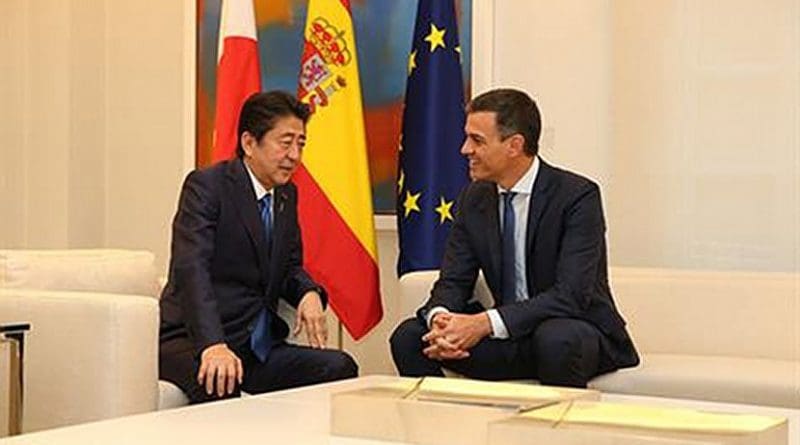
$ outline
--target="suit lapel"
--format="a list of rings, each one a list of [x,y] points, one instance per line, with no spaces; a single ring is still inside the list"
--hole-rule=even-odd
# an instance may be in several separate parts
[[[227,176],[229,181],[228,194],[228,199],[235,204],[238,213],[250,237],[258,256],[260,266],[262,273],[265,271],[267,263],[267,253],[264,247],[264,231],[253,188],[250,178],[241,159],[237,159],[230,162],[228,169]]]
[[[277,254],[282,242],[286,235],[288,196],[284,186],[275,187],[274,193],[273,218],[273,228],[270,258],[270,272],[275,271],[278,265],[281,256]]]
[[[487,224],[487,236],[489,255],[489,270],[485,271],[487,281],[491,289],[500,289],[501,273],[501,238],[498,209],[498,195],[496,186],[492,183],[492,187],[488,187],[484,196],[479,197],[479,210]]]
[[[529,272],[528,283],[530,288],[531,282],[530,270],[532,272],[533,250],[535,237],[544,211],[549,202],[549,197],[550,193],[553,170],[550,166],[540,159],[540,167],[536,178],[533,187],[528,217],[528,226],[526,232],[526,255],[527,269]]]

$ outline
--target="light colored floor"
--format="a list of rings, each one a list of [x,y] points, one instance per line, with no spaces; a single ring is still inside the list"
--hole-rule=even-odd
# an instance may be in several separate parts
[[[356,379],[245,398],[115,419],[18,436],[0,441],[4,445],[24,444],[69,445],[115,444],[224,445],[269,443],[336,444],[385,444],[394,443],[329,436],[330,393],[394,381],[397,377],[383,376],[367,376]],[[787,417],[790,421],[790,445],[800,445],[800,410],[796,410],[636,396],[604,395],[603,400],[630,403],[644,403],[665,406],[680,406],[724,412],[746,412]]]

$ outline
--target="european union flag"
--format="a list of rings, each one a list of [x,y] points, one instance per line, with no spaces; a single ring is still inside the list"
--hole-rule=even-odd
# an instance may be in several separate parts
[[[463,128],[465,123],[463,78],[461,73],[460,50],[454,4],[453,0],[419,0],[413,43],[408,63],[408,76],[399,159],[397,216],[400,247],[398,275],[413,271],[439,268],[446,241],[457,205],[455,201],[461,189],[469,181],[467,160],[459,153],[465,137]]]

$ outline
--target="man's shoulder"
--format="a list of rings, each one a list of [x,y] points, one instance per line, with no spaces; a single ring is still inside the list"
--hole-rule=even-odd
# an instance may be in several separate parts
[[[471,212],[486,205],[492,200],[492,194],[497,195],[497,187],[495,183],[487,181],[480,180],[470,182],[462,188],[457,200],[457,213]]]
[[[233,170],[238,159],[232,159],[230,160],[221,161],[211,165],[195,169],[189,174],[204,178],[209,178],[223,176]]]
[[[210,186],[219,181],[234,170],[236,160],[225,160],[208,166],[197,168],[188,173],[185,179],[185,184],[196,184]]]
[[[462,198],[466,204],[468,202],[473,203],[476,201],[480,202],[482,200],[487,196],[497,193],[497,185],[493,182],[482,180],[475,181],[472,181],[465,186],[462,190]]]

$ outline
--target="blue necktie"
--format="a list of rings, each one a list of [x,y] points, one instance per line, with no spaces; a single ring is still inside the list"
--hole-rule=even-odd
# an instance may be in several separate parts
[[[516,221],[514,209],[512,202],[516,193],[512,192],[502,193],[504,201],[502,240],[502,262],[501,266],[502,274],[502,297],[504,302],[509,303],[516,301],[516,278],[515,255],[515,225]]]
[[[272,225],[271,210],[271,200],[272,194],[267,194],[259,201],[259,205],[261,218],[264,228],[265,240],[265,244],[268,252],[270,252],[271,244]]]
[[[270,323],[270,314],[267,308],[262,308],[259,314],[253,331],[250,338],[252,351],[261,362],[265,362],[271,348]],[[269,251],[271,244],[272,221],[271,220],[271,195],[267,193],[259,202],[260,212],[262,223],[264,228],[265,242],[264,248]]]

